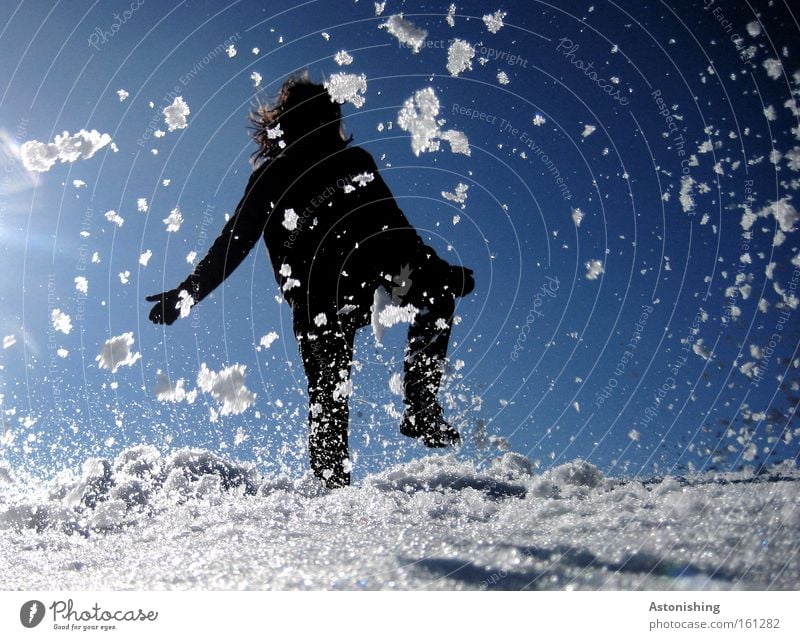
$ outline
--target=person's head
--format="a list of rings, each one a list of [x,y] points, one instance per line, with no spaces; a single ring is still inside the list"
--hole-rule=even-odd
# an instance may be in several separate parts
[[[345,137],[342,126],[340,105],[333,101],[324,86],[310,81],[306,71],[301,74],[290,76],[283,84],[276,98],[270,104],[258,104],[249,116],[252,126],[252,136],[259,148],[253,154],[257,160],[275,157],[284,148],[291,150],[292,146],[312,143],[317,148],[325,149],[346,144],[350,139]],[[278,125],[282,134],[278,135]]]

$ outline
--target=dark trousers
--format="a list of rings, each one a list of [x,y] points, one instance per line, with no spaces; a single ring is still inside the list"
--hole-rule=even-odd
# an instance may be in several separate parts
[[[330,488],[346,486],[350,483],[349,447],[348,442],[350,378],[355,331],[369,323],[370,311],[362,306],[350,313],[337,316],[334,310],[326,314],[326,324],[318,327],[306,309],[295,308],[294,313],[294,328],[308,382],[309,420],[308,448],[312,471]],[[406,415],[424,414],[426,408],[436,403],[444,368],[455,304],[454,295],[431,282],[425,290],[413,291],[402,300],[404,304],[412,304],[420,310],[409,329],[404,361],[404,380]]]

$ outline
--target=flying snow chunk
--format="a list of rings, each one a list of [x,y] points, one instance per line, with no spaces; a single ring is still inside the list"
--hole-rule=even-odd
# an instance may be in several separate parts
[[[184,386],[185,382],[183,378],[177,380],[173,386],[169,378],[165,373],[157,372],[157,382],[153,390],[156,399],[162,402],[181,402],[185,400],[192,403],[196,395],[196,390],[187,392]]]
[[[253,71],[250,76],[250,79],[253,81],[254,87],[260,87],[263,78],[261,74],[256,71]]]
[[[226,53],[230,59],[237,55],[237,51],[234,45],[230,44],[226,49]]]
[[[580,227],[582,220],[585,216],[585,215],[580,208],[572,208],[572,219],[576,227]]]
[[[68,350],[64,348],[58,348],[56,352],[59,358],[67,358],[69,354]]]
[[[169,131],[173,131],[177,129],[183,129],[187,127],[187,117],[190,113],[189,107],[181,96],[177,96],[170,106],[164,108],[162,112]]]
[[[120,280],[121,284],[127,284],[129,281],[130,276],[130,272],[131,271],[127,270],[119,273],[118,276]]]
[[[497,73],[497,80],[500,85],[506,85],[510,83],[510,81],[508,76],[505,71],[501,71]]]
[[[131,366],[137,362],[141,357],[140,353],[131,351],[131,348],[135,341],[133,337],[133,332],[127,332],[111,338],[104,343],[99,354],[96,358],[99,368],[104,369],[110,369],[114,374],[120,366]]]
[[[78,188],[85,187],[87,183],[84,181],[79,179],[75,179],[74,181],[73,179],[73,187]]]
[[[273,342],[279,338],[279,336],[277,332],[272,331],[267,334],[261,337],[259,344],[259,346],[265,348],[269,348]]]
[[[323,326],[327,324],[327,318],[325,313],[319,313],[314,317],[313,321],[315,325],[319,327]]]
[[[53,309],[51,312],[51,323],[55,331],[59,331],[65,334],[69,334],[72,328],[71,320],[70,316],[59,309]]]
[[[128,98],[129,94],[126,90],[122,89],[121,89],[116,92],[119,98],[119,101],[122,102],[126,100]]]
[[[147,213],[148,209],[148,203],[146,198],[138,198],[137,201],[137,211],[141,213]]]
[[[351,379],[347,379],[339,382],[336,385],[333,392],[333,396],[334,400],[344,399],[352,395],[354,388],[353,383]]]
[[[405,306],[392,305],[388,305],[378,314],[378,320],[381,326],[388,328],[401,323],[412,323],[419,311],[417,308],[410,304]]]
[[[688,213],[694,210],[695,204],[693,193],[696,182],[692,177],[688,175],[681,176],[681,186],[679,194],[679,200],[681,204],[683,212]]]
[[[469,156],[471,152],[467,138],[462,132],[453,130],[441,131],[437,119],[440,107],[439,101],[432,87],[427,87],[418,91],[410,98],[406,100],[398,115],[397,122],[401,129],[411,134],[412,151],[418,156],[422,152],[440,150],[440,139],[448,141],[454,153],[463,153]]]
[[[385,2],[374,2],[375,14],[376,16],[380,16],[383,12],[385,8],[386,2],[385,0],[383,1]]]
[[[403,18],[401,14],[396,14],[389,17],[386,22],[379,25],[379,28],[385,28],[389,33],[397,38],[400,44],[411,48],[414,54],[419,52],[424,43],[428,33],[426,30],[416,27],[413,23]]]
[[[404,396],[404,388],[402,374],[396,371],[390,378],[389,383],[389,387],[392,394],[402,397]]]
[[[285,210],[283,219],[282,224],[287,230],[292,231],[296,230],[299,217],[293,208],[289,208]]]
[[[451,3],[448,8],[448,12],[445,19],[448,26],[453,27],[455,26],[455,22],[454,18],[457,9],[455,4]]]
[[[503,18],[508,14],[497,9],[494,14],[483,15],[482,19],[488,31],[495,34],[504,26]]]
[[[345,50],[341,50],[334,55],[334,61],[340,66],[347,66],[353,63],[353,57]]]
[[[197,385],[204,393],[209,393],[220,406],[219,415],[239,414],[243,412],[254,403],[257,395],[247,389],[244,383],[246,366],[241,364],[231,365],[218,372],[210,371],[204,362],[197,377]]]
[[[190,313],[190,309],[194,306],[195,302],[194,298],[185,290],[179,290],[179,300],[175,307],[177,309],[180,311],[180,317],[183,318],[187,317]]]
[[[13,346],[16,342],[16,338],[13,334],[11,335],[4,336],[3,341],[3,349],[7,349]]]
[[[471,151],[467,137],[463,132],[455,130],[447,130],[440,133],[440,137],[450,144],[451,153],[460,153],[469,156],[471,155]]]
[[[772,79],[778,79],[781,77],[783,68],[782,67],[782,63],[777,59],[772,58],[770,59],[765,59],[762,64],[768,76]]]
[[[705,346],[703,339],[697,339],[692,346],[693,352],[705,360],[710,360],[713,354],[710,349]]]
[[[602,261],[595,259],[586,262],[585,267],[587,271],[585,275],[586,279],[591,280],[597,280],[604,272],[604,267]]]
[[[340,72],[331,75],[324,85],[330,96],[332,101],[342,104],[346,102],[353,104],[356,108],[360,108],[365,102],[363,95],[367,90],[366,74],[357,75]]]
[[[148,250],[141,254],[139,258],[139,264],[146,267],[150,260],[152,256],[152,250],[148,249]]]
[[[186,255],[185,260],[188,264],[192,265],[196,262],[197,258],[197,252],[193,250],[194,251],[191,251]]]
[[[166,226],[166,230],[171,233],[179,231],[184,219],[180,210],[179,207],[176,206],[164,220],[163,218],[163,222]]]
[[[542,116],[540,114],[536,114],[533,119],[532,122],[535,126],[542,126],[546,121],[546,119]]]
[[[456,77],[461,73],[467,70],[472,70],[472,60],[475,55],[475,48],[468,42],[458,38],[455,38],[448,49],[448,59],[446,67],[448,71],[452,76]]]
[[[780,227],[781,231],[788,233],[794,231],[795,225],[800,219],[800,214],[789,201],[789,197],[785,197],[770,203],[757,213],[759,217],[766,217],[770,215],[774,216]]]
[[[459,182],[456,186],[453,193],[442,191],[441,194],[444,199],[450,201],[465,205],[468,195],[467,193],[469,186],[463,183]]]
[[[372,182],[374,179],[374,174],[370,172],[363,172],[352,177],[351,181],[359,187],[366,187],[368,183]]]
[[[748,34],[752,37],[756,37],[761,34],[761,28],[760,23],[756,21],[752,21],[747,24],[746,27]]]
[[[34,140],[26,142],[20,147],[20,154],[24,167],[29,171],[46,172],[58,161],[65,163],[72,163],[79,159],[90,159],[97,151],[111,142],[111,137],[107,134],[100,134],[97,130],[87,131],[82,129],[73,135],[65,131],[61,135],[57,135],[53,143],[44,143]]]
[[[582,138],[586,138],[592,134],[596,130],[596,126],[588,124],[586,124],[581,134]]]

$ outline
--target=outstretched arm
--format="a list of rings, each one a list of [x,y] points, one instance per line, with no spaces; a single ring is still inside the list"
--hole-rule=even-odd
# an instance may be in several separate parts
[[[172,324],[181,314],[181,291],[184,291],[197,303],[208,295],[218,286],[239,266],[258,240],[263,234],[268,212],[269,202],[266,195],[264,171],[260,167],[251,174],[246,190],[235,211],[205,256],[196,266],[193,272],[175,289],[147,297],[146,300],[156,303],[149,315],[151,321],[158,324]]]

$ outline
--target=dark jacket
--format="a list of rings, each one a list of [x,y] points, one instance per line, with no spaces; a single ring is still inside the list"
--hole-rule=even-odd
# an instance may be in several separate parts
[[[264,238],[276,279],[284,296],[295,311],[314,316],[318,313],[334,314],[348,304],[369,309],[375,289],[399,273],[404,265],[445,264],[423,242],[396,203],[369,153],[358,147],[343,147],[318,159],[310,159],[307,153],[284,153],[253,170],[242,200],[205,257],[180,287],[189,290],[198,302],[208,295],[241,263],[260,237]]]

